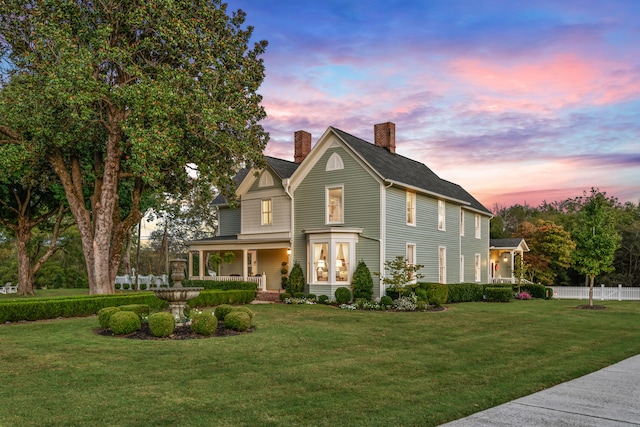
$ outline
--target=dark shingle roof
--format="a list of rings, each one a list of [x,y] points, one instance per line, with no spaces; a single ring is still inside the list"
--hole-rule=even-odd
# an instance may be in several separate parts
[[[523,239],[521,238],[508,238],[504,239],[490,239],[490,247],[503,248],[516,248],[521,243]]]
[[[268,156],[263,156],[266,162],[276,173],[281,179],[288,178],[293,174],[299,165],[298,163],[297,163]],[[251,170],[250,168],[243,168],[232,179],[236,187],[239,186]],[[210,205],[215,206],[224,205],[228,203],[227,199],[221,195],[218,195]]]
[[[383,148],[332,127],[335,132],[376,171],[385,179],[421,189],[431,193],[467,202],[471,208],[490,214],[492,213],[460,186],[440,178],[424,164],[395,153],[391,153]]]

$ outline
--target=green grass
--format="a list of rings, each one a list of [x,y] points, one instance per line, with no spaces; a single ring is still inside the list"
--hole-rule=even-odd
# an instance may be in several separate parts
[[[0,299],[13,299],[36,298],[45,298],[64,297],[84,295],[89,295],[89,288],[61,288],[59,289],[38,289],[35,291],[36,295],[34,296],[18,296],[15,294],[0,294]]]
[[[154,426],[274,426],[297,425],[322,426],[345,425],[391,426],[402,425],[430,426],[456,419],[585,374],[640,353],[640,302],[607,302],[605,311],[576,310],[579,301],[548,301],[536,300],[505,303],[470,303],[450,305],[448,311],[439,313],[390,313],[341,310],[325,306],[252,305],[255,312],[255,333],[232,337],[182,341],[136,341],[95,335],[91,329],[97,327],[97,318],[82,318],[0,326],[0,401],[0,425],[23,426],[93,425]]]

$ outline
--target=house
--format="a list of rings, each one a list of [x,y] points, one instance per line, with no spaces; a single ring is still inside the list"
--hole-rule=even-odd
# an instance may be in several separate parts
[[[523,238],[508,238],[504,239],[490,239],[490,278],[493,283],[516,283],[515,273],[518,257],[523,260],[523,253],[530,251],[528,246]]]
[[[232,251],[238,254],[234,262],[224,267],[224,274],[248,277],[258,274],[267,281],[261,284],[265,290],[279,290],[283,262],[289,270],[295,261],[302,266],[309,292],[332,297],[337,287],[348,286],[358,261],[363,260],[372,272],[384,272],[384,262],[402,254],[411,263],[424,265],[421,271],[425,281],[445,283],[490,281],[489,238],[490,212],[462,187],[440,178],[425,165],[396,153],[395,124],[389,122],[374,125],[374,144],[330,126],[311,149],[311,134],[301,130],[294,134],[295,162],[265,157],[267,166],[261,170],[242,171],[236,176],[238,207],[232,208],[223,199],[214,201],[219,213],[220,231],[219,236],[190,243],[190,278],[207,278],[205,266],[207,255],[214,252]],[[380,279],[374,276],[374,297],[385,295]]]

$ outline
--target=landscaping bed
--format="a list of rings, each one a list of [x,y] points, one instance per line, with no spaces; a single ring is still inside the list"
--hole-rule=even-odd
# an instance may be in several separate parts
[[[217,328],[213,335],[209,336],[200,335],[195,333],[191,330],[190,325],[182,325],[176,326],[173,333],[168,337],[163,338],[152,336],[148,323],[143,323],[138,331],[124,335],[116,335],[108,328],[99,328],[93,329],[95,333],[102,336],[123,338],[139,340],[159,340],[163,341],[170,340],[179,340],[200,339],[222,337],[242,335],[244,334],[251,333],[256,329],[252,327],[248,330],[244,332],[224,328],[224,322],[218,322]]]

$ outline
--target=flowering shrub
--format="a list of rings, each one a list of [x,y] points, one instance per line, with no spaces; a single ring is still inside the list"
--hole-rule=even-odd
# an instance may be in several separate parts
[[[307,304],[311,305],[312,304],[316,304],[315,297],[314,299],[304,298],[298,298],[293,297],[289,298],[285,298],[282,303],[289,304]]]
[[[531,295],[527,292],[522,292],[516,297],[521,300],[528,300],[532,299]]]
[[[357,308],[355,304],[342,304],[338,307],[341,309],[343,309],[356,310]]]
[[[402,296],[394,301],[395,308],[399,311],[412,311],[416,310],[417,306],[417,296],[413,293],[409,296]]]

